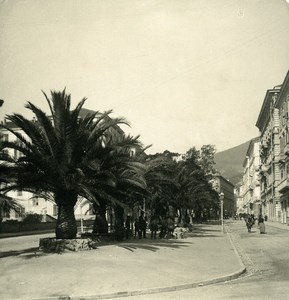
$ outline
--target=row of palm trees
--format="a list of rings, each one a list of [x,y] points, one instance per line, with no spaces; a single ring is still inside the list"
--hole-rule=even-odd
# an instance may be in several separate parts
[[[212,189],[206,174],[200,163],[200,154],[194,149],[189,151],[181,162],[174,161],[172,154],[168,151],[154,156],[149,156],[144,153],[146,149],[139,140],[139,136],[133,137],[124,133],[119,126],[123,124],[130,125],[124,118],[110,118],[112,111],[101,113],[97,112],[81,116],[81,111],[86,100],[82,99],[75,108],[71,110],[71,97],[65,90],[60,92],[52,91],[50,98],[43,92],[49,108],[49,115],[29,101],[25,107],[33,113],[35,117],[32,121],[19,114],[8,115],[7,119],[15,124],[19,131],[2,124],[2,128],[11,132],[15,137],[14,141],[2,141],[0,150],[7,150],[0,152],[0,177],[1,187],[0,191],[5,201],[5,209],[17,209],[16,203],[5,195],[10,191],[16,190],[27,191],[55,202],[58,208],[58,214],[56,226],[56,238],[63,239],[76,238],[77,230],[74,208],[80,196],[93,204],[96,214],[94,231],[100,233],[107,233],[106,209],[108,205],[113,206],[116,219],[115,228],[121,228],[123,224],[123,216],[124,208],[139,205],[146,201],[147,207],[155,213],[162,215],[167,212],[170,205],[180,212],[180,218],[188,208],[196,210],[213,207],[217,200],[217,196]],[[22,154],[17,158],[6,153],[13,153],[9,150],[15,150]]]

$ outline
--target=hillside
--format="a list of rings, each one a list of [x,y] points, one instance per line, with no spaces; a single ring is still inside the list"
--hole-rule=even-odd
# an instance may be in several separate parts
[[[216,169],[220,172],[223,177],[227,179],[235,185],[241,181],[242,180],[243,170],[243,164],[250,141],[248,141],[244,143],[237,146],[221,152],[216,153],[215,156]]]

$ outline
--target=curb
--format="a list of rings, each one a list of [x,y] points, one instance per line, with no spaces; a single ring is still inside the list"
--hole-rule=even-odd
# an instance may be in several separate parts
[[[196,282],[192,283],[166,287],[154,288],[143,290],[138,290],[118,292],[105,294],[101,294],[88,296],[65,296],[65,295],[57,297],[39,298],[32,298],[29,300],[57,300],[55,299],[62,300],[83,300],[106,299],[110,299],[124,297],[153,294],[177,291],[194,288],[201,287],[213,284],[229,281],[237,278],[246,272],[246,268],[241,268],[240,270],[231,274],[216,278],[204,281]]]
[[[232,239],[230,231],[228,231],[228,227],[226,224],[226,233],[230,241],[231,245],[233,248],[238,260],[241,267],[242,268],[244,269],[244,272],[248,271],[247,270],[245,265],[242,259],[240,254],[237,249]]]
[[[237,278],[247,270],[243,268],[238,271],[234,273],[225,276],[203,281],[180,285],[167,287],[155,288],[143,290],[127,291],[108,294],[104,294],[82,297],[76,297],[60,298],[58,299],[66,300],[70,299],[70,300],[103,299],[110,299],[114,298],[134,296],[150,294],[155,294],[160,293],[177,291],[194,288],[205,286],[212,284],[224,282],[232,280]],[[46,300],[45,298],[40,300]]]

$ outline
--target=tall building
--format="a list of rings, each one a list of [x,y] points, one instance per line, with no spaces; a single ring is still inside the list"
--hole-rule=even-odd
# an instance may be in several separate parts
[[[260,138],[258,137],[251,140],[248,147],[243,165],[244,172],[243,177],[242,187],[243,199],[242,198],[245,208],[245,212],[248,213],[253,214],[257,216],[262,213],[259,176],[260,159],[259,155],[260,143]]]
[[[260,169],[259,173],[260,175],[261,197],[262,204],[261,209],[263,215],[267,215],[270,221],[280,221],[280,199],[278,191],[276,187],[278,186],[280,179],[280,175],[279,162],[278,162],[280,151],[279,128],[279,111],[276,107],[276,101],[280,92],[280,88],[279,86],[272,89],[268,90],[265,96],[260,113],[259,114],[256,125],[260,132]]]
[[[280,157],[276,158],[278,165],[280,174],[279,175],[279,181],[276,189],[278,193],[280,201],[280,211],[278,211],[278,219],[283,223],[289,223],[289,71],[286,76],[282,85],[275,104],[275,109],[277,109],[279,113],[279,156]]]
[[[236,208],[236,212],[238,215],[242,214],[247,213],[246,206],[246,204],[244,200],[243,194],[243,186],[244,185],[240,184],[236,186],[235,189],[234,193],[235,193]]]

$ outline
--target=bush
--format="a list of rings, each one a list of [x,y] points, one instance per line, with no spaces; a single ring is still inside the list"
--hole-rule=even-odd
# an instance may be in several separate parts
[[[41,223],[43,216],[41,214],[37,214],[36,213],[32,214],[27,214],[23,220],[22,223],[25,224],[30,224]]]

